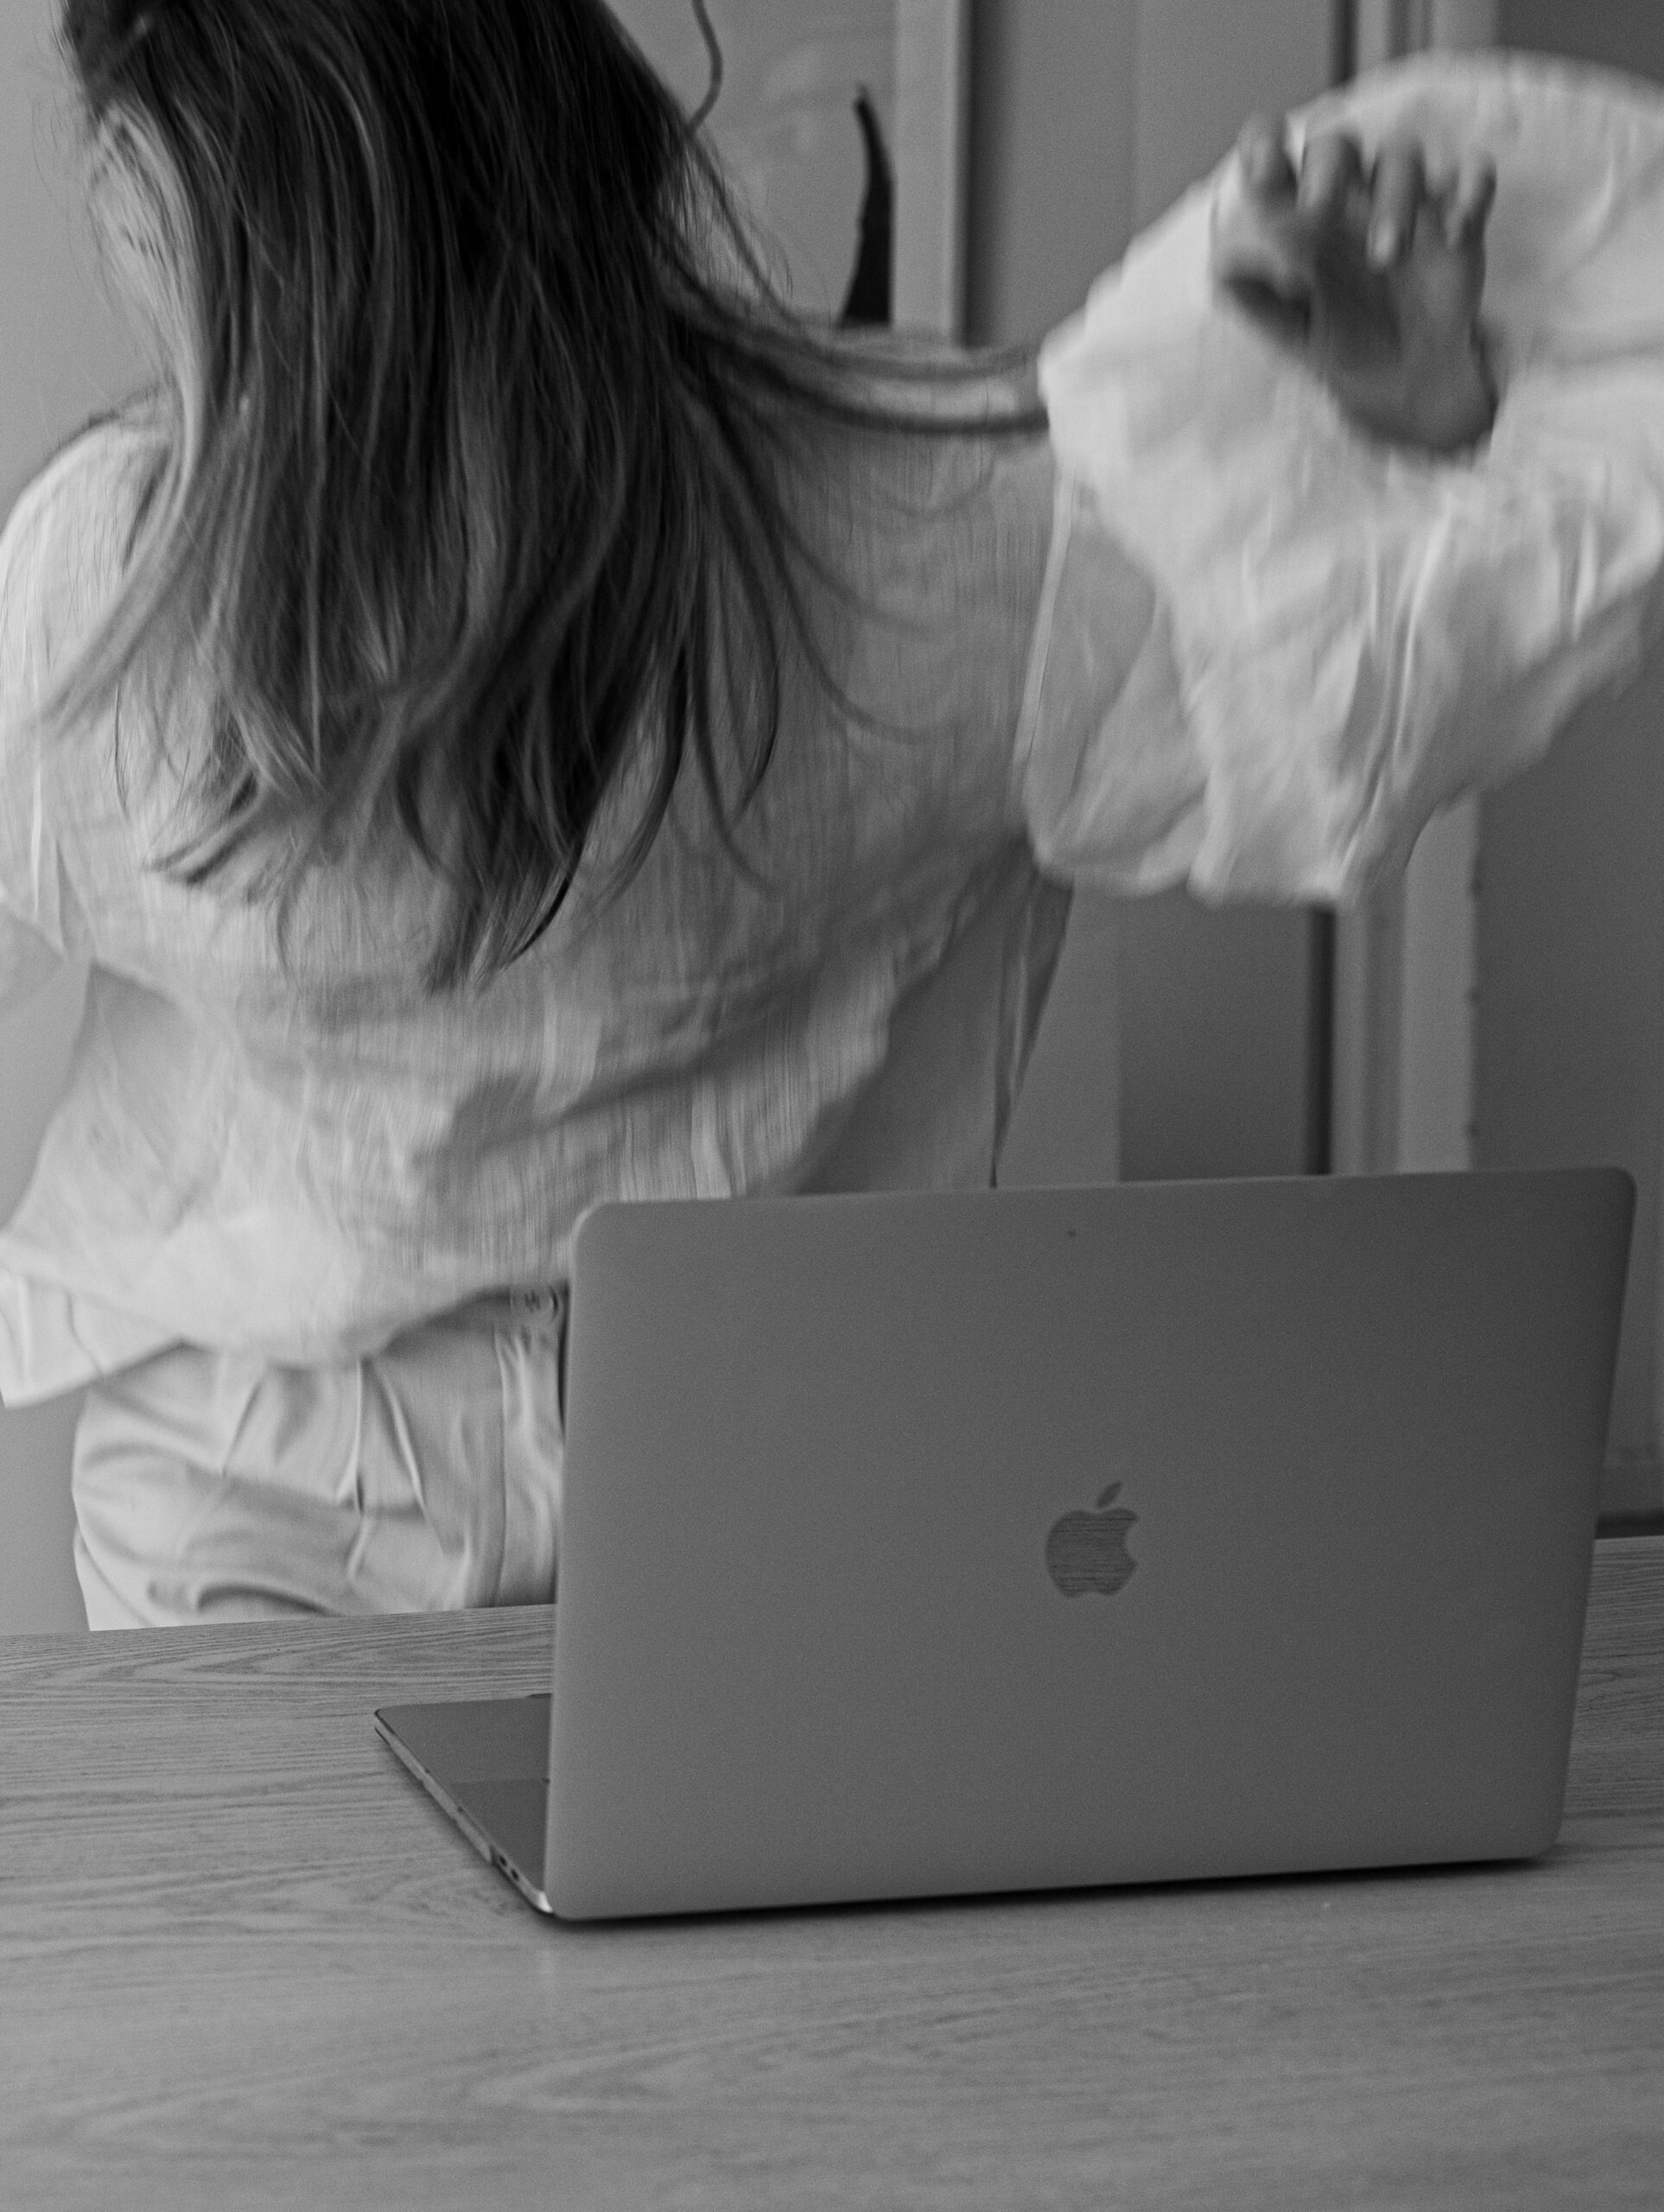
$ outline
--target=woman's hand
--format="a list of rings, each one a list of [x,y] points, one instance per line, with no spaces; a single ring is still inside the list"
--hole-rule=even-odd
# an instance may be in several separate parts
[[[1489,434],[1497,404],[1477,315],[1484,280],[1483,232],[1496,188],[1495,168],[1482,156],[1448,168],[1432,165],[1413,141],[1386,144],[1368,169],[1356,141],[1340,132],[1313,137],[1296,174],[1280,121],[1256,117],[1238,140],[1241,194],[1215,229],[1215,278],[1267,336],[1300,359],[1330,389],[1353,423],[1383,441],[1445,454],[1470,448]]]

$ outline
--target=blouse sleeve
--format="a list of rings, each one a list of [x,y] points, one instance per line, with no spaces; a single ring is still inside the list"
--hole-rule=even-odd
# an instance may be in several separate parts
[[[32,486],[16,504],[0,538],[0,1011],[22,1001],[47,982],[60,963],[60,953],[29,918],[34,900],[28,880],[36,871],[40,834],[36,776],[31,771],[32,739],[22,728],[22,718],[39,694],[41,679],[41,636],[35,563],[41,534],[37,486]]]
[[[1183,709],[1168,612],[1153,586],[1105,525],[1089,493],[1066,474],[1057,474],[1051,543],[1031,649],[1014,753],[1015,811],[1044,872],[1060,880],[1118,893],[1154,890],[1184,879],[1194,858],[1204,813],[1207,777]]]
[[[63,961],[90,950],[86,920],[66,870],[55,829],[69,785],[32,721],[65,645],[85,625],[89,604],[106,588],[121,515],[120,486],[124,455],[118,432],[98,428],[70,442],[23,491],[0,534],[0,1007],[19,1001],[42,985]]]
[[[1380,72],[1295,120],[1350,127],[1368,147],[1393,131],[1416,134],[1435,152],[1486,147],[1499,166],[1486,310],[1505,385],[1494,434],[1477,456],[1453,461],[1386,452],[1353,434],[1326,392],[1214,294],[1208,252],[1216,200],[1235,185],[1229,163],[1141,239],[1041,351],[1041,377],[1059,474],[1060,523],[1032,677],[1026,776],[1038,849],[1075,874],[1104,873],[1128,885],[1182,878],[1204,896],[1352,900],[1405,861],[1425,821],[1461,792],[1507,777],[1540,751],[1585,697],[1634,675],[1660,624],[1664,527],[1664,97],[1553,64],[1464,56]],[[1102,672],[1103,645],[1137,626],[1135,578],[1143,578],[1151,612],[1124,679]]]

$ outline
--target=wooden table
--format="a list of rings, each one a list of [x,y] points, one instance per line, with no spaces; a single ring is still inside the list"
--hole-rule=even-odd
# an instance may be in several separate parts
[[[718,2207],[1115,2206],[1574,2208],[1664,2206],[1664,1538],[1603,1544],[1597,1556],[1563,1838],[1539,1865],[590,1928],[542,1923],[475,1857],[373,1737],[370,1708],[389,1700],[537,1688],[546,1676],[549,1611],[13,1640],[0,1649],[0,2201],[9,2208],[279,2205]]]

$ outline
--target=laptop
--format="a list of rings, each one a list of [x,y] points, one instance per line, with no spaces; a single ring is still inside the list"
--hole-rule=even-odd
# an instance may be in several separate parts
[[[486,1857],[537,1908],[575,1920],[1534,1857],[1559,1827],[1634,1197],[1628,1176],[1594,1171],[1262,1180],[981,1192],[604,1204],[585,1216],[575,1239],[566,1370],[567,1439],[550,1694],[502,1700],[388,1707],[375,1715],[381,1737]]]

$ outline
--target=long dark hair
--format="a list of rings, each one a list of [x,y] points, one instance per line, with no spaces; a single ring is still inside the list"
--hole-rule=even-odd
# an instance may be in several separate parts
[[[428,971],[435,988],[491,975],[536,942],[566,899],[600,809],[638,735],[654,748],[650,788],[619,870],[636,867],[664,818],[689,742],[725,836],[765,770],[780,721],[783,624],[834,690],[803,599],[805,577],[840,587],[797,521],[791,493],[836,430],[1035,430],[1037,410],[943,405],[943,390],[980,365],[847,340],[790,311],[704,138],[599,0],[65,0],[60,36],[85,109],[91,202],[106,259],[156,333],[163,372],[126,410],[150,439],[122,588],[46,705],[54,725],[86,716],[142,679],[153,732],[168,731],[181,684],[208,685],[212,734],[189,763],[185,828],[162,861],[181,880],[202,884],[242,861],[283,906],[307,870],[395,820],[448,887],[447,916]]]

